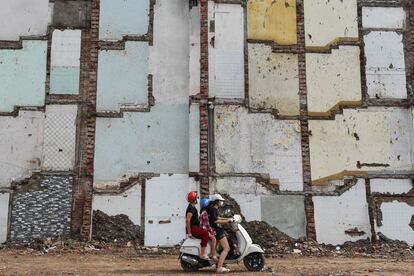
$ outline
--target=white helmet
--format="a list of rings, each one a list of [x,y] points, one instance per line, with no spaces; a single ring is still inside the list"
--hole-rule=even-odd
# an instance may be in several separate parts
[[[219,194],[212,194],[214,195],[210,195],[209,198],[210,202],[219,201],[225,201],[225,199]]]

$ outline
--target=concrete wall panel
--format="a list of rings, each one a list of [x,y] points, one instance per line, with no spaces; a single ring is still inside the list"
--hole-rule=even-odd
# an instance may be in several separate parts
[[[190,41],[189,56],[190,56],[189,67],[190,80],[189,81],[189,95],[196,95],[200,93],[200,10],[198,5],[197,7],[193,7],[190,11],[189,17],[190,17],[189,21],[190,25],[190,38],[189,36]]]
[[[401,240],[406,242],[411,245],[414,245],[414,233],[413,229],[410,225],[411,220],[414,215],[414,207],[402,202],[395,201],[391,202],[386,202],[381,204],[382,220],[382,226],[376,226],[376,232],[379,232],[391,239]]]
[[[332,0],[328,1],[324,0],[304,0],[305,18],[306,46],[322,47],[327,45],[338,39],[358,39],[358,25],[357,4],[357,0]]]
[[[6,241],[7,240],[8,226],[9,206],[9,202],[10,194],[8,193],[0,193],[0,244]]]
[[[138,113],[124,113],[124,118],[98,118],[96,129],[95,160],[95,183],[117,183],[120,178],[142,172],[169,173],[188,173],[189,167],[189,114],[188,105],[165,105],[159,106],[155,105],[150,112]]]
[[[199,104],[193,104],[190,106],[189,123],[189,172],[198,172],[200,165],[200,117]]]
[[[210,44],[209,55],[209,92],[210,96],[222,98],[244,98],[244,16],[243,9],[240,5],[226,4],[214,4],[214,11],[215,28],[214,39],[214,45]]]
[[[137,225],[141,225],[141,190],[142,188],[140,184],[138,184],[121,194],[115,195],[94,195],[93,200],[93,210],[99,210],[111,216],[122,214],[127,215],[132,222]]]
[[[144,242],[146,246],[174,246],[184,239],[186,235],[185,230],[185,212],[188,204],[185,199],[188,191],[199,191],[198,183],[186,175],[162,175],[159,177],[150,179],[146,185],[145,219],[145,238]],[[164,193],[159,191],[167,191]]]
[[[128,106],[126,107],[143,106],[148,105],[148,64],[149,48],[147,42],[131,42],[129,41],[125,43],[125,50],[108,50],[100,51],[99,56],[97,91],[97,107],[98,111],[119,111],[121,107]]]
[[[275,120],[271,114],[249,114],[246,108],[238,106],[215,106],[215,164],[217,173],[268,173],[271,178],[279,180],[281,190],[302,190],[302,166],[300,138],[300,127],[298,121],[280,120]]]
[[[407,98],[407,93],[404,48],[403,39],[403,35],[393,32],[373,31],[364,36],[365,51],[366,59],[366,69],[368,92],[369,96],[373,98]]]
[[[261,202],[262,220],[277,228],[283,232],[294,238],[301,238],[306,236],[306,221],[304,201],[304,196],[289,196],[279,195],[277,196],[263,196]]]
[[[406,15],[404,9],[401,7],[397,8],[385,7],[362,7],[362,18],[363,28],[382,28],[399,29],[404,28],[405,24]]]
[[[48,21],[48,0],[2,0],[1,4],[2,8],[0,10],[0,40],[19,40],[19,36],[38,36],[46,34]]]
[[[271,0],[249,0],[247,4],[248,18],[248,38],[250,39],[274,41],[276,44],[283,45],[292,45],[297,43],[296,24],[296,0],[275,1]]]
[[[99,38],[102,40],[120,40],[127,35],[142,35],[147,34],[149,22],[149,0],[100,0],[100,7]]]
[[[81,30],[64,30],[66,31],[55,30],[52,37],[51,60],[50,93],[53,94],[79,94],[80,63],[81,33]]]
[[[250,107],[262,109],[268,109],[272,108],[278,110],[280,115],[299,115],[299,97],[298,93],[299,89],[298,70],[298,57],[294,54],[272,53],[271,47],[261,44],[249,44],[248,48],[249,52],[249,99]]]
[[[155,8],[154,29],[155,29],[153,47],[150,47],[150,57],[149,68],[150,72],[153,76],[153,93],[155,98],[156,104],[188,104],[189,88],[189,34],[190,30],[188,1],[174,0],[162,0],[156,2]]]
[[[348,191],[338,197],[327,197],[317,196],[313,197],[315,218],[315,222],[317,241],[321,243],[337,245],[338,244],[342,244],[347,241],[355,241],[368,238],[371,234],[371,229],[368,214],[368,205],[366,201],[366,197],[364,181],[363,179],[359,179],[357,184]],[[363,231],[362,235],[352,236],[344,232],[344,231],[355,229],[356,227],[358,231]]]
[[[44,138],[43,157],[43,169],[46,170],[69,171],[74,169],[75,161],[76,137],[76,129],[77,107],[76,105],[46,105]]]
[[[413,184],[411,179],[371,179],[370,183],[371,185],[371,192],[373,193],[394,194],[405,194],[409,192],[409,191],[413,189]]]
[[[229,194],[234,194],[247,195],[251,194],[256,195],[263,195],[271,193],[265,188],[261,185],[257,183],[255,178],[251,177],[226,177],[224,178],[216,178],[215,182],[211,183],[214,192]]]
[[[54,20],[50,20],[54,27],[60,27],[83,28],[90,28],[90,0],[81,1],[83,0],[54,0],[53,6],[53,10],[51,16]]]
[[[346,103],[350,102],[357,103],[362,100],[360,69],[360,52],[359,47],[349,46],[342,46],[337,49],[333,49],[331,54],[322,54],[310,53],[306,54],[306,64],[307,68],[306,72],[308,93],[308,108],[309,112],[318,113],[325,113],[340,103]]]
[[[15,106],[43,106],[45,97],[46,63],[47,41],[34,40],[32,41],[23,41],[23,49],[15,50],[0,50],[0,83],[2,84],[0,90],[0,112],[12,112]]]
[[[18,117],[0,117],[0,142],[0,187],[9,187],[12,181],[28,177],[30,177],[32,170],[40,170],[41,164],[43,141],[44,114],[40,112],[30,111],[21,111]]]
[[[319,121],[309,121],[309,128],[311,132],[310,141],[310,152],[312,168],[312,178],[315,180],[340,173],[345,170],[350,171],[405,170],[411,170],[413,167],[412,156],[412,149],[413,129],[411,113],[407,109],[397,108],[372,107],[368,109],[345,109],[342,115],[336,115],[335,120]],[[359,161],[360,169],[358,166]]]

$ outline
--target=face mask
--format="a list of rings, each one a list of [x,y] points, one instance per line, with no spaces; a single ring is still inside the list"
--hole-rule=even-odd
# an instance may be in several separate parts
[[[224,206],[224,202],[222,201],[220,201],[219,204],[220,207],[223,207]]]

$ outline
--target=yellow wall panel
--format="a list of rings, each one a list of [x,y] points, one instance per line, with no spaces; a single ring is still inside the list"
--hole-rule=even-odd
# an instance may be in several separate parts
[[[265,40],[273,41],[280,45],[293,45],[297,43],[296,22],[296,0],[248,0],[248,39]]]

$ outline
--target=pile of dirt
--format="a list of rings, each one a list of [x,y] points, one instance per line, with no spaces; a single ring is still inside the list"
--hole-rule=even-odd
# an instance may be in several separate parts
[[[92,235],[92,239],[97,241],[124,244],[132,241],[135,245],[143,244],[143,234],[140,226],[136,225],[130,220],[128,216],[122,214],[120,215],[110,216],[101,211],[98,210],[93,212],[93,220]]]
[[[260,221],[253,221],[249,222],[243,222],[242,225],[250,235],[254,243],[259,245],[265,249],[268,250],[273,248],[279,244],[283,243],[287,246],[292,246],[295,242],[294,240],[284,233],[275,227],[270,226],[268,223]]]

